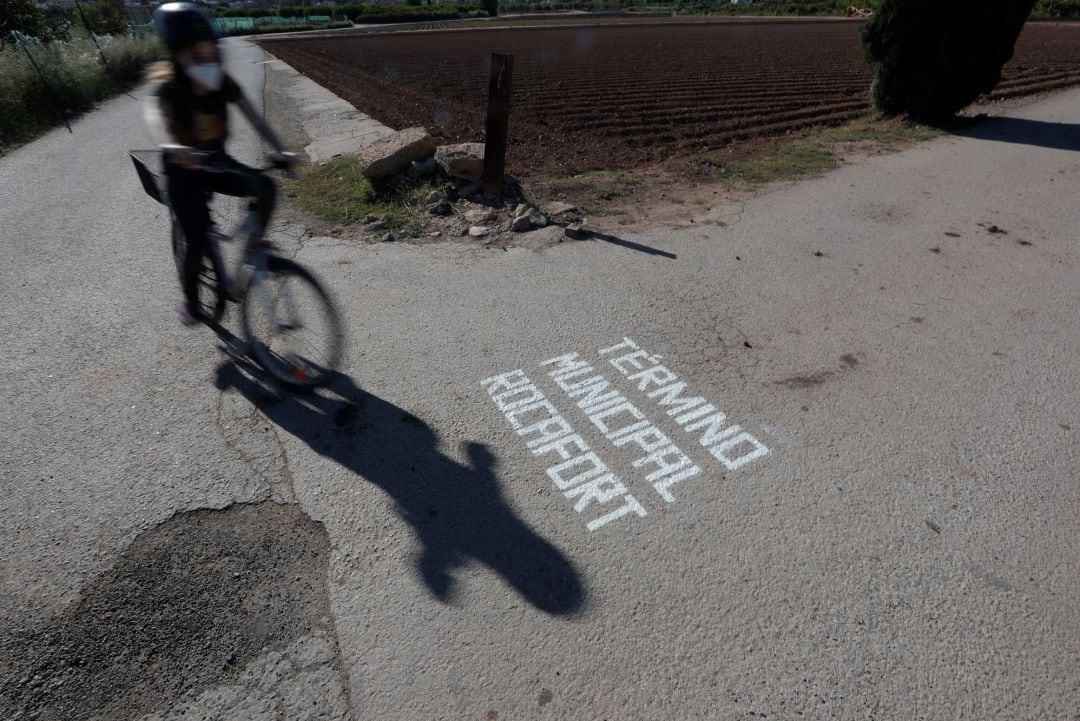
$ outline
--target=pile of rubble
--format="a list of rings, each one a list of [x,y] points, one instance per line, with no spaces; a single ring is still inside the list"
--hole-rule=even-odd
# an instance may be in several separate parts
[[[453,184],[445,191],[433,191],[426,199],[423,233],[431,237],[456,236],[495,240],[501,235],[518,234],[558,225],[566,237],[580,239],[588,236],[582,225],[583,219],[576,208],[566,203],[555,203],[542,208],[527,201],[519,185],[513,178],[507,177],[501,196],[486,190],[480,182],[484,169],[484,145],[479,143],[437,146],[424,128],[409,128],[382,138],[366,148],[360,156],[361,169],[366,177],[379,185],[399,185],[411,182],[419,183],[440,176]],[[369,216],[365,229],[381,236],[384,241],[396,240],[385,220]],[[409,235],[421,237],[421,231],[414,229]]]

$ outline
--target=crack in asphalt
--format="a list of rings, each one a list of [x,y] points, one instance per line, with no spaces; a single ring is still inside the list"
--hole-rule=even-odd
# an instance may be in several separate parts
[[[224,399],[226,394],[223,392],[218,394],[215,405],[214,423],[225,446],[234,452],[244,464],[248,466],[254,476],[270,485],[264,493],[256,493],[256,500],[261,501],[271,497],[273,489],[273,482],[262,473],[256,465],[255,458],[244,451],[234,441],[230,440],[225,422]]]
[[[295,480],[295,476],[291,466],[287,450],[276,425],[264,415],[262,416],[270,425],[268,427],[278,447],[279,458],[282,464],[282,474],[288,494],[289,502],[300,505],[296,491]]]

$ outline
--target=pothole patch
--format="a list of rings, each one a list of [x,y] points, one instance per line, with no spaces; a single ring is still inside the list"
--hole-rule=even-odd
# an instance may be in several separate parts
[[[132,720],[153,721],[236,719],[348,719],[348,696],[327,591],[329,540],[323,525],[308,518],[299,507],[268,502],[181,513],[137,537],[107,572],[87,583],[74,605],[36,626],[0,631],[0,706],[18,721]]]

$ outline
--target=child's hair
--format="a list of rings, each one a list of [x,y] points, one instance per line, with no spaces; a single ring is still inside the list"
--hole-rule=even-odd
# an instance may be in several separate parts
[[[175,75],[175,67],[173,61],[169,60],[159,60],[149,65],[146,70],[144,76],[145,80],[152,83],[165,83],[171,81]]]
[[[191,128],[193,121],[192,98],[192,82],[185,72],[183,72],[174,59],[164,59],[153,63],[148,67],[145,73],[145,80],[159,86],[159,92],[163,92],[169,99],[169,123],[174,128]]]

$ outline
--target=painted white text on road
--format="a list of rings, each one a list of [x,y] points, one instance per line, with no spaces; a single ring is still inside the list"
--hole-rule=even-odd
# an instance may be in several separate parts
[[[704,468],[648,417],[640,400],[632,400],[628,395],[639,395],[661,419],[688,434],[728,471],[735,471],[770,454],[767,446],[738,424],[729,424],[727,414],[703,397],[687,392],[688,384],[662,362],[663,358],[643,349],[629,337],[597,351],[599,361],[607,361],[619,374],[606,373],[580,354],[572,351],[540,361],[539,367],[549,383],[561,391],[610,447],[598,454],[523,369],[506,372],[480,381],[497,407],[532,454],[548,463],[547,477],[566,498],[574,502],[575,511],[589,518],[587,528],[595,531],[621,518],[647,517],[646,508],[631,491],[635,484],[645,483],[669,505],[677,501],[676,486],[704,475]],[[612,464],[600,458],[607,453],[614,454],[625,472],[621,476]]]
[[[622,342],[599,351],[615,368],[649,398],[654,400],[686,432],[698,435],[699,443],[729,470],[735,470],[768,454],[769,450],[761,441],[737,425],[727,425],[727,415],[701,397],[687,397],[683,395],[688,385],[675,374],[661,363],[662,357],[653,355],[643,350],[631,339],[625,337]]]
[[[547,470],[547,474],[566,498],[575,501],[574,510],[579,513],[600,505],[603,514],[587,522],[587,529],[593,531],[629,514],[645,517],[646,511],[633,495],[629,493],[618,477],[590,448],[521,369],[484,379],[481,383],[517,434],[526,439],[526,444],[535,457],[555,455],[554,463]]]
[[[603,375],[597,373],[590,363],[581,359],[577,353],[571,353],[541,362],[556,383],[577,405],[600,432],[617,447],[636,445],[644,455],[635,459],[632,464],[635,469],[650,469],[645,479],[667,503],[672,503],[675,499],[670,489],[675,484],[699,474],[702,470],[674,444],[664,433],[647,420],[646,416],[618,390],[612,388]]]

